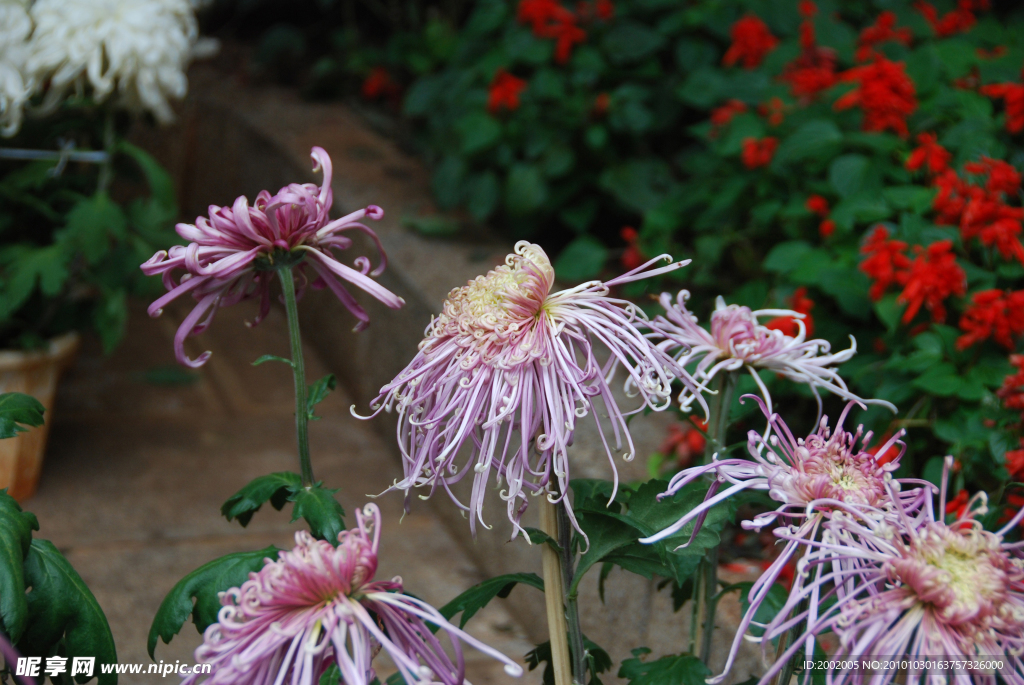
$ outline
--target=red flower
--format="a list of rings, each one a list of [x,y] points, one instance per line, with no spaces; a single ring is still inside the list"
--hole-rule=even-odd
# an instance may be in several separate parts
[[[957,341],[957,348],[962,350],[990,338],[1007,349],[1013,350],[1015,346],[1014,337],[1024,333],[1024,291],[1006,292],[996,289],[974,292],[970,305],[960,319],[959,326],[964,333]]]
[[[979,91],[988,97],[1004,99],[1006,117],[1006,129],[1013,134],[1020,133],[1024,128],[1024,85],[1013,83],[983,85]]]
[[[965,490],[961,490],[957,493],[956,497],[946,503],[945,512],[946,515],[955,515],[958,519],[965,513],[966,513],[969,500],[968,492]]]
[[[556,63],[563,64],[568,61],[573,45],[583,42],[586,38],[586,32],[577,26],[577,16],[554,0],[520,0],[517,12],[518,22],[531,24],[534,35],[543,38],[556,39],[555,56]]]
[[[760,65],[766,55],[776,48],[779,40],[771,34],[766,24],[759,17],[752,15],[748,15],[735,22],[731,29],[732,43],[723,57],[723,65],[732,66],[739,61],[745,69],[753,69]]]
[[[810,337],[813,333],[814,327],[813,319],[810,315],[815,303],[806,296],[806,287],[800,287],[794,293],[790,301],[790,308],[797,313],[805,314],[804,318],[800,320],[804,323],[806,337]],[[795,317],[786,316],[773,318],[766,323],[765,327],[772,330],[779,330],[789,337],[796,337],[799,332],[799,326]]]
[[[602,117],[606,114],[610,107],[611,101],[610,97],[608,93],[599,93],[595,98],[593,109],[594,115],[597,117]]]
[[[938,192],[933,201],[933,209],[937,212],[936,223],[942,225],[959,225],[965,208],[970,187],[950,168],[938,174],[933,180],[933,185],[938,188]]]
[[[942,323],[946,319],[945,299],[952,295],[964,295],[966,291],[966,274],[958,264],[952,250],[952,240],[942,240],[929,245],[925,250],[919,246],[915,248],[917,255],[905,274],[898,274],[898,281],[905,286],[897,301],[908,305],[901,320],[906,324],[912,321],[923,304],[931,312],[933,322]]]
[[[496,113],[502,109],[514,112],[520,105],[520,95],[527,86],[527,82],[511,74],[500,68],[496,71],[490,87],[487,108],[492,113]]]
[[[621,238],[626,242],[627,247],[621,258],[621,262],[624,268],[628,271],[639,267],[647,260],[637,245],[638,235],[637,231],[632,227],[626,226],[621,229],[620,234]]]
[[[841,110],[860,105],[864,112],[863,129],[869,131],[891,130],[902,136],[909,135],[905,119],[917,109],[916,93],[913,82],[906,74],[903,62],[893,62],[883,57],[877,57],[872,64],[853,68],[840,75],[841,81],[857,81],[858,87],[838,99],[834,104],[834,109]]]
[[[939,19],[936,7],[923,0],[919,0],[913,5],[925,18],[931,26],[937,36],[943,37],[969,30],[976,22],[974,11],[988,8],[988,0],[959,0],[957,8],[949,12]]]
[[[818,11],[817,5],[811,0],[801,0],[798,4],[798,11],[803,18],[809,19],[815,16]]]
[[[741,156],[742,162],[748,169],[754,169],[768,165],[771,161],[778,146],[778,142],[777,138],[771,137],[765,137],[760,140],[752,137],[744,138],[742,145],[742,152]]]
[[[572,12],[565,8],[555,0],[520,0],[517,11],[517,18],[520,23],[530,24],[535,35],[544,38],[550,38],[549,32],[551,24],[567,21],[574,21],[575,17]]]
[[[983,48],[976,48],[976,55],[981,59],[997,59],[1007,54],[1008,50],[1006,46],[1000,45],[995,47],[991,50],[987,50]]]
[[[824,197],[815,194],[810,196],[805,202],[805,206],[808,211],[818,214],[823,218],[827,216],[829,212],[829,206],[828,202]]]
[[[595,13],[598,18],[602,20],[607,21],[614,17],[615,8],[611,0],[596,0],[595,5]]]
[[[900,282],[901,274],[910,267],[911,263],[905,252],[907,245],[904,241],[890,240],[888,231],[883,225],[877,225],[861,249],[861,253],[869,256],[859,266],[860,270],[874,281],[869,292],[871,299],[875,301],[879,300],[890,285]]]
[[[377,66],[371,70],[361,86],[361,93],[364,98],[368,100],[376,100],[383,97],[394,98],[399,94],[399,86],[392,79],[387,69],[382,66]]]
[[[1024,355],[1018,355],[1014,354],[1009,357],[1010,362],[1018,369],[1017,372],[1009,375],[1004,378],[1002,386],[996,393],[1003,401],[1003,405],[1009,409],[1024,410]]]
[[[800,27],[801,54],[786,66],[781,77],[788,84],[793,95],[805,101],[836,83],[836,55],[832,49],[816,46],[815,28],[811,19],[818,10],[812,1],[799,5],[799,10],[805,18]]]
[[[819,224],[819,235],[825,239],[829,238],[835,231],[836,225],[834,221],[830,219],[826,219]]]
[[[917,136],[919,146],[912,151],[905,164],[906,168],[911,171],[918,171],[923,165],[927,170],[929,174],[936,175],[948,169],[948,163],[953,155],[943,147],[937,143],[937,136],[933,133],[922,133]]]
[[[779,126],[784,120],[785,105],[781,98],[774,96],[765,103],[758,105],[758,112],[767,119],[770,126]]]
[[[867,61],[874,53],[873,47],[878,44],[890,41],[895,41],[909,47],[913,37],[911,30],[905,27],[896,29],[895,26],[897,18],[894,12],[886,10],[882,12],[873,24],[866,27],[861,31],[858,41],[858,48],[855,57],[857,61]]]
[[[1005,452],[1006,468],[1012,479],[1016,481],[1024,481],[1024,448]],[[1024,447],[1024,438],[1020,442]]]
[[[997,196],[974,186],[970,190],[970,197],[963,211],[960,223],[961,235],[965,242],[976,237],[985,247],[995,247],[1004,259],[1016,258],[1024,265],[1024,247],[1019,240],[1024,218],[1024,208],[1011,207],[1002,202]]]
[[[873,448],[867,448],[867,452],[875,456],[876,463],[882,466],[890,462],[899,456],[900,452],[900,448],[897,444],[893,444],[888,447],[885,452],[879,454],[880,448],[888,442],[892,434],[887,431]]]
[[[711,125],[712,123],[711,137],[716,137],[719,129],[729,124],[734,116],[743,113],[747,111],[747,105],[742,101],[735,99],[730,99],[724,104],[712,110],[710,117]]]
[[[992,193],[1003,193],[1015,195],[1020,187],[1021,183],[1021,174],[1011,165],[1004,161],[983,156],[980,162],[971,162],[966,164],[964,168],[968,173],[987,176],[986,189]]]
[[[699,431],[694,428],[677,424],[671,424],[668,429],[668,434],[657,451],[667,456],[674,455],[677,465],[681,468],[686,466],[692,461],[693,457],[702,454],[706,445],[706,437]],[[697,425],[705,428],[707,423],[695,415],[689,418]]]

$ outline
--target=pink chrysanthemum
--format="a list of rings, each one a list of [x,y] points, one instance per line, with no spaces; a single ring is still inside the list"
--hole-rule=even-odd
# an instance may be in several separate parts
[[[685,307],[691,293],[682,289],[673,301],[670,293],[663,293],[659,299],[666,312],[665,316],[658,316],[649,324],[655,339],[661,339],[657,346],[672,354],[684,368],[695,364],[692,376],[701,385],[684,388],[678,399],[686,412],[697,397],[697,388],[703,387],[720,372],[746,369],[754,379],[770,409],[772,405],[770,396],[757,371],[765,369],[810,387],[820,406],[819,387],[847,400],[886,406],[895,412],[895,406],[881,400],[865,400],[853,394],[833,366],[849,360],[856,352],[856,343],[852,335],[850,349],[832,354],[830,342],[820,339],[806,340],[805,314],[790,310],[779,309],[751,310],[746,306],[726,305],[721,297],[717,298],[715,311],[711,315],[710,332],[697,324],[697,318]],[[760,324],[758,317],[790,317],[800,329],[795,338]]]
[[[801,576],[814,575],[813,581],[795,586],[785,606],[763,635],[765,643],[806,620],[804,633],[761,680],[768,681],[798,649],[812,650],[816,634],[832,629],[840,639],[835,659],[881,660],[885,657],[904,657],[913,661],[965,662],[997,659],[1003,668],[977,670],[969,666],[956,670],[955,682],[1019,685],[1024,682],[1024,562],[1018,553],[1022,543],[1006,543],[1002,537],[1024,517],[1024,509],[1001,530],[987,533],[975,517],[987,512],[985,493],[977,493],[953,524],[944,523],[946,485],[952,458],[947,456],[938,508],[934,510],[931,491],[921,507],[910,507],[890,490],[890,506],[897,517],[866,517],[835,514],[828,523],[830,538],[811,548],[801,562]],[[830,675],[830,683],[862,682],[869,674],[838,670]],[[887,685],[898,675],[898,668],[872,675],[872,683]],[[910,668],[905,672],[907,685],[915,685],[925,673],[923,669]],[[932,671],[928,681],[947,682],[944,670]]]
[[[436,609],[416,598],[403,594],[401,578],[375,582],[381,513],[372,504],[357,512],[357,527],[339,534],[339,546],[316,540],[303,530],[296,534],[297,547],[281,553],[277,561],[271,560],[240,587],[224,592],[217,622],[208,627],[195,654],[196,662],[213,665],[212,673],[203,681],[211,685],[264,685],[268,684],[315,685],[332,662],[338,665],[343,685],[367,685],[376,677],[371,661],[383,647],[408,683],[462,685],[466,676],[461,641],[505,663],[505,671],[516,678],[522,674],[522,667],[449,623]],[[426,624],[431,622],[450,637],[454,662]],[[182,685],[197,684],[202,676],[192,675]]]
[[[801,547],[828,536],[828,529],[823,527],[833,510],[858,512],[866,516],[885,515],[883,510],[889,501],[889,486],[905,447],[899,440],[902,430],[876,451],[884,455],[894,445],[900,449],[893,459],[885,461],[857,446],[869,443],[873,434],[859,426],[854,434],[846,431],[842,427],[854,403],[847,404],[834,429],[829,429],[827,416],[822,418],[816,431],[804,438],[796,438],[777,414],[771,413],[759,397],[746,395],[757,402],[768,418],[769,429],[764,437],[751,430],[748,435],[748,451],[753,459],[715,459],[709,464],[686,469],[674,476],[662,497],[671,497],[685,486],[707,475],[714,477],[704,501],[666,529],[639,542],[653,543],[676,534],[691,521],[697,521],[689,541],[694,539],[710,509],[743,490],[762,490],[781,504],[778,508],[742,523],[742,527],[756,530],[782,520],[786,544],[774,562],[754,584],[748,594],[749,608],[738,627],[723,674],[707,682],[721,682],[731,667],[747,630],[772,586]],[[899,496],[907,507],[921,499],[921,489],[913,489]],[[722,483],[730,484],[724,491],[718,492]],[[907,479],[902,483],[918,483]]]
[[[380,220],[384,211],[372,205],[331,222],[329,214],[333,201],[331,186],[332,164],[323,148],[313,147],[314,172],[323,169],[323,184],[289,184],[274,195],[262,190],[251,208],[244,196],[237,198],[232,207],[210,206],[210,218],[198,217],[195,225],[177,224],[176,230],[189,244],[158,252],[141,267],[146,275],[161,274],[168,292],[149,306],[149,315],[158,317],[167,303],[190,291],[198,303],[180,326],[174,339],[177,361],[194,368],[204,364],[211,352],[205,352],[193,361],[184,352],[184,339],[206,330],[217,308],[228,306],[250,298],[260,297],[260,310],[252,325],[259,323],[270,310],[270,285],[278,266],[294,266],[300,293],[311,277],[313,288],[329,288],[358,320],[357,331],[369,324],[368,315],[342,283],[347,283],[361,289],[391,308],[399,308],[405,302],[370,278],[382,274],[387,260],[375,233],[359,221],[366,217]],[[380,255],[380,264],[371,271],[371,261],[364,256],[357,257],[354,269],[340,262],[335,252],[352,247],[353,241],[343,233],[354,229],[369,235]],[[186,272],[175,282],[173,272],[182,270]]]
[[[482,519],[483,500],[491,471],[496,472],[497,484],[508,483],[501,494],[514,527],[513,537],[523,531],[518,522],[527,505],[527,493],[545,493],[564,502],[570,519],[574,520],[565,495],[569,478],[568,450],[579,418],[593,413],[604,438],[604,429],[591,404],[601,398],[619,450],[625,441],[625,460],[634,457],[634,449],[624,416],[614,400],[610,384],[617,366],[623,366],[645,405],[660,411],[669,405],[672,380],[680,375],[672,358],[652,345],[637,328],[644,314],[631,303],[608,297],[610,287],[678,269],[687,261],[649,269],[667,256],[652,260],[607,283],[592,281],[562,292],[551,293],[556,274],[541,247],[521,241],[503,265],[450,292],[442,313],[430,323],[415,359],[373,400],[373,410],[398,411],[398,441],[403,455],[405,478],[391,487],[408,493],[417,486],[446,489],[472,471],[473,487],[469,504],[456,503],[471,514],[471,529]],[[600,343],[612,353],[604,366],[597,361],[594,343]],[[455,461],[462,447],[469,446],[471,455],[461,467]],[[617,484],[612,448],[605,439],[605,446]]]

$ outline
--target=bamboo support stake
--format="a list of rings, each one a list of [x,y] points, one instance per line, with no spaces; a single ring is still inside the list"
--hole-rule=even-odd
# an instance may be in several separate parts
[[[549,630],[555,685],[572,685],[569,648],[567,635],[568,629],[563,601],[564,593],[562,572],[558,552],[548,544],[542,544],[542,563],[545,597]],[[548,501],[547,496],[542,496],[538,499],[540,519],[540,529],[553,540],[559,539],[558,531],[556,505]]]

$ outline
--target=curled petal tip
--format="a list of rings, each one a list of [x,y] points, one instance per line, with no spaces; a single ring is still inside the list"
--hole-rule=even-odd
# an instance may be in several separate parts
[[[384,215],[384,210],[380,207],[376,205],[369,205],[366,209],[366,215],[370,218],[374,220],[380,220]]]

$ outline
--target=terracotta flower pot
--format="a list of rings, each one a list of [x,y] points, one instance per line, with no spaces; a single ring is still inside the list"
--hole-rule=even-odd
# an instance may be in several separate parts
[[[20,433],[17,437],[0,441],[0,489],[7,488],[10,495],[21,502],[34,494],[38,484],[49,428],[52,422],[52,411],[57,383],[61,372],[70,365],[79,346],[80,336],[75,331],[50,340],[48,349],[30,352],[6,350],[0,352],[0,393],[18,392],[33,396],[45,406],[45,425]]]

